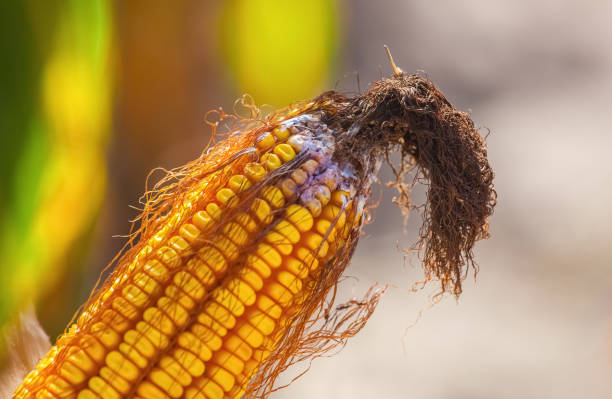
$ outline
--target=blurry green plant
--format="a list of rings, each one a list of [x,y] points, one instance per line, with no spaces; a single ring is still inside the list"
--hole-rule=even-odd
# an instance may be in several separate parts
[[[14,1],[2,2],[0,9],[3,21],[0,25],[0,41],[3,61],[0,65],[0,127],[3,143],[0,147],[0,306],[0,328],[25,304],[48,295],[60,298],[71,293],[57,290],[68,273],[77,269],[75,260],[69,260],[76,243],[90,231],[103,196],[106,178],[104,153],[109,129],[111,78],[109,72],[111,37],[109,7],[107,2],[70,0],[63,2]],[[42,314],[50,308],[42,304]]]

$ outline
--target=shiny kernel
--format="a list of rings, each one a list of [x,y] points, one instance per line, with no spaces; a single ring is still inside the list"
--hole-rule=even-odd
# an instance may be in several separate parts
[[[240,374],[244,368],[244,362],[239,358],[232,353],[225,350],[219,350],[214,354],[213,359],[213,363],[224,368],[224,369],[228,371],[235,376]]]
[[[142,398],[149,399],[166,399],[170,398],[168,395],[155,385],[148,381],[144,381],[137,387],[137,392]]]
[[[232,242],[239,246],[243,246],[247,243],[248,239],[248,234],[244,228],[239,224],[235,222],[229,222],[224,226],[223,232]]]
[[[345,226],[346,220],[346,214],[340,207],[333,205],[328,205],[323,208],[322,213],[322,217],[335,223],[335,228],[340,229]]]
[[[233,294],[227,289],[223,287],[219,287],[213,291],[211,297],[218,303],[223,306],[230,311],[233,315],[238,317],[242,315],[245,310],[244,304]]]
[[[178,271],[174,276],[173,281],[176,286],[179,287],[192,298],[197,301],[203,297],[205,293],[205,288],[192,274],[185,271]]]
[[[168,285],[164,291],[166,296],[175,301],[185,308],[189,310],[193,309],[195,307],[195,303],[193,299],[185,291],[189,288],[185,287],[185,290],[175,285]]]
[[[284,143],[280,144],[278,144],[274,149],[273,151],[282,161],[284,163],[288,162],[295,158],[296,154],[294,149],[288,144]]]
[[[246,267],[241,271],[240,278],[246,282],[252,289],[256,290],[260,290],[263,286],[263,281],[259,274],[250,268]]]
[[[159,368],[163,370],[176,379],[177,382],[183,386],[189,386],[192,382],[192,377],[175,359],[170,356],[165,356],[160,359],[159,364]]]
[[[194,377],[198,377],[202,375],[205,371],[205,367],[204,363],[191,352],[180,348],[174,349],[173,355],[174,359],[186,370]]]
[[[307,181],[308,177],[308,175],[304,170],[300,169],[296,169],[292,171],[290,175],[294,182],[298,184],[298,185],[302,185]]]
[[[198,322],[202,325],[210,329],[218,335],[221,336],[225,336],[228,330],[215,320],[207,313],[200,313],[197,318]]]
[[[181,256],[185,256],[191,253],[192,249],[188,242],[183,238],[179,235],[178,235],[171,237],[168,242],[171,248],[172,248]]]
[[[236,319],[229,310],[215,302],[209,302],[205,308],[205,312],[210,315],[212,319],[216,321],[220,324],[226,329],[230,329],[234,327],[236,323]]]
[[[257,272],[261,277],[266,278],[270,276],[271,272],[270,266],[264,261],[260,257],[253,255],[247,255],[246,261],[246,265]]]
[[[329,188],[324,185],[319,185],[314,188],[313,191],[314,196],[320,201],[323,206],[327,205],[331,198],[331,192]]]
[[[182,327],[186,324],[189,319],[189,314],[185,308],[184,308],[176,302],[165,296],[163,296],[158,300],[157,305],[174,323],[178,328]]]
[[[265,153],[261,158],[261,162],[266,169],[266,170],[271,171],[275,170],[276,169],[282,165],[281,158],[280,160],[279,156],[273,153]]]
[[[253,310],[246,316],[249,323],[255,327],[265,336],[269,335],[273,332],[276,327],[276,322],[265,313],[258,310]]]
[[[281,220],[279,223],[274,226],[273,230],[283,235],[291,244],[295,244],[299,242],[300,238],[300,232],[292,224],[285,220]]]
[[[221,386],[215,382],[207,378],[203,378],[198,384],[198,386],[204,395],[203,397],[207,399],[223,399],[224,395],[224,392]]]
[[[238,398],[242,398],[246,391],[244,387],[243,389],[243,385],[236,385],[228,392],[227,397],[233,399]],[[245,388],[246,386],[246,382],[244,386]]]
[[[159,282],[165,283],[169,277],[169,270],[160,262],[156,260],[150,260],[145,263],[143,268],[144,272]]]
[[[293,294],[297,294],[301,290],[302,286],[302,281],[298,277],[291,273],[287,271],[282,271],[278,274],[277,278],[280,283],[290,290]]]
[[[302,279],[306,278],[308,275],[309,269],[305,266],[303,262],[296,258],[289,256],[284,259],[283,264],[283,269],[285,269]]]
[[[119,374],[108,367],[105,367],[100,368],[99,375],[121,394],[127,395],[131,389],[132,384],[129,382]]]
[[[314,232],[309,232],[304,235],[303,240],[305,247],[311,250],[315,254],[319,257],[323,257],[326,256],[329,248],[329,244],[323,240],[323,236]]]
[[[193,224],[189,223],[186,223],[181,226],[179,230],[179,234],[186,240],[190,243],[192,243],[192,244],[197,242],[201,235],[201,231]]]
[[[285,287],[279,283],[274,282],[267,284],[264,288],[264,293],[265,293],[278,304],[282,307],[288,306],[291,302],[293,298],[293,294]]]
[[[91,334],[97,338],[106,348],[110,349],[115,347],[120,341],[120,336],[112,328],[105,324],[101,322],[97,322],[92,326],[90,330]]]
[[[73,385],[77,385],[83,383],[87,379],[87,375],[78,367],[70,361],[67,361],[62,363],[59,369],[59,375],[68,381]]]
[[[244,323],[239,327],[236,334],[253,348],[259,348],[263,342],[264,336],[256,329],[252,325],[248,323]]]
[[[235,382],[235,377],[225,369],[221,367],[215,366],[214,365],[207,369],[207,376],[221,386],[224,391],[227,392],[234,386]]]
[[[269,297],[265,295],[259,295],[257,299],[257,303],[256,304],[257,308],[267,314],[271,317],[275,319],[279,319],[282,314],[282,308],[275,302]]]
[[[146,274],[142,273],[143,272],[139,272],[134,275],[133,280],[136,285],[148,294],[153,295],[157,294],[161,289],[161,285],[154,279]]]
[[[35,398],[38,399],[56,399],[57,397],[44,387],[37,391]]]
[[[163,350],[169,345],[169,341],[168,337],[156,328],[150,324],[144,321],[141,321],[136,324],[136,330],[140,332],[157,348]]]
[[[85,335],[80,338],[78,345],[88,354],[90,358],[97,362],[101,363],[104,359],[106,355],[106,350],[102,344],[94,337],[91,335]]]
[[[252,305],[255,301],[256,295],[252,288],[245,282],[238,278],[232,278],[227,284],[227,289],[235,295],[241,302],[247,306]]]
[[[56,395],[51,397],[55,398],[56,396],[61,398],[66,397],[74,397],[75,389],[71,384],[64,379],[56,375],[52,375],[45,380],[45,385],[51,393]],[[26,378],[23,383],[24,385],[32,382]],[[22,397],[18,394],[14,395],[19,398]]]
[[[293,246],[286,237],[282,235],[275,231],[269,231],[264,238],[266,242],[270,244],[282,254],[287,255],[291,253],[293,249]]]
[[[244,168],[244,172],[248,179],[254,183],[258,182],[264,178],[267,172],[265,168],[261,164],[257,163],[247,163]]]
[[[143,307],[149,301],[149,296],[135,285],[129,283],[122,291],[123,297],[129,301],[129,302],[137,307]]]
[[[77,399],[101,399],[101,397],[97,394],[92,391],[92,390],[85,388],[78,393]],[[57,397],[55,396],[54,396],[49,397],[54,399]],[[35,397],[38,399],[38,395]]]
[[[235,192],[229,188],[221,188],[216,194],[216,198],[222,205],[230,207],[237,199]]]
[[[280,266],[282,262],[282,258],[280,253],[275,249],[271,246],[265,243],[259,243],[256,248],[255,253],[270,266],[273,268],[276,268]]]
[[[282,126],[278,126],[277,128],[273,129],[272,133],[278,140],[283,141],[287,139],[288,139],[291,134],[291,132],[286,128]]]
[[[296,194],[297,190],[297,184],[291,179],[284,179],[279,184],[281,191],[286,198],[289,199],[293,198]]]
[[[77,346],[72,346],[69,350],[67,360],[78,366],[81,370],[88,374],[95,372],[97,368],[97,365],[91,357],[81,348]]]
[[[123,354],[129,359],[138,367],[142,369],[146,368],[149,364],[148,359],[141,355],[139,351],[135,347],[131,346],[126,343],[120,343],[118,350]]]
[[[118,373],[123,377],[133,382],[139,377],[140,371],[136,366],[121,353],[118,351],[111,351],[106,357],[105,364],[112,370]]]
[[[103,379],[98,376],[94,376],[89,380],[88,384],[90,389],[100,395],[104,399],[121,399],[121,395],[110,385]]]
[[[252,355],[252,349],[249,345],[236,335],[229,335],[225,340],[223,344],[226,349],[237,356],[244,361],[247,361]]]
[[[239,249],[227,236],[223,235],[216,235],[213,239],[213,245],[222,253],[225,258],[231,262],[237,259],[239,255]]]
[[[247,177],[243,175],[233,175],[228,181],[228,186],[233,192],[238,193],[239,193],[248,189],[251,185],[251,184]]]
[[[179,335],[178,339],[178,343],[179,347],[186,349],[194,353],[203,361],[208,361],[212,356],[212,352],[210,347],[192,333],[190,332],[184,332]],[[214,339],[218,340],[219,346],[220,346],[221,341],[211,330],[210,336]]]
[[[192,292],[189,291],[181,285],[178,286],[191,297],[197,300],[200,296],[204,294],[206,290],[217,284],[217,278],[213,269],[209,265],[205,263],[201,257],[197,256],[190,259],[187,263],[186,270],[203,285],[203,290],[201,293],[199,290]],[[196,287],[192,288],[196,290]]]
[[[157,307],[148,307],[143,313],[143,320],[150,324],[164,334],[168,336],[172,336],[176,331],[176,327],[172,321]]]
[[[332,193],[332,195],[331,199],[332,203],[339,206],[342,206],[349,201],[349,192],[342,190],[337,190]]]
[[[156,349],[152,342],[146,337],[146,331],[128,330],[124,335],[124,339],[126,344],[130,345],[130,347],[135,349],[142,355],[148,359],[150,359],[156,354]]]
[[[215,224],[215,221],[209,213],[205,211],[199,211],[193,216],[192,220],[195,226],[203,232],[211,231]]]
[[[217,274],[223,273],[227,268],[227,261],[223,254],[217,248],[210,246],[205,246],[198,251],[198,257],[208,265]]]
[[[236,217],[236,222],[240,224],[247,232],[252,233],[257,232],[258,228],[257,224],[252,217],[245,213],[239,213]]]
[[[286,219],[292,223],[296,228],[302,232],[305,232],[311,229],[314,223],[313,217],[311,213],[305,208],[301,206],[296,204],[292,204],[287,207],[286,214]]]
[[[216,203],[212,202],[208,204],[207,204],[205,208],[206,211],[210,216],[213,220],[217,222],[220,221],[222,212],[221,208]]]
[[[161,369],[156,367],[149,374],[148,379],[168,394],[173,398],[179,398],[183,394],[183,390],[182,386],[175,381],[173,377]]]
[[[313,175],[316,171],[319,166],[319,164],[316,160],[312,159],[308,159],[299,167],[308,173],[309,175]]]
[[[266,150],[270,148],[275,145],[275,139],[273,135],[268,132],[266,132],[262,134],[256,139],[256,145],[259,150],[262,151]]]
[[[316,198],[312,198],[305,201],[304,200],[304,205],[311,213],[315,218],[319,216],[321,216],[320,215],[322,211],[322,206],[321,202],[317,199]]]
[[[156,253],[157,259],[162,263],[168,267],[172,269],[176,268],[182,265],[182,261],[179,255],[175,249],[169,246],[161,246]],[[181,237],[175,236],[171,238],[179,238]],[[181,239],[185,244],[186,244],[185,240]]]
[[[270,206],[267,201],[265,201],[259,198],[255,198],[251,206],[251,212],[260,223],[268,224],[272,219],[271,210]]]
[[[287,141],[288,144],[297,152],[301,151],[303,149],[304,145],[304,140],[303,136],[299,135],[292,135]]]
[[[114,310],[110,309],[106,309],[100,316],[99,320],[110,326],[118,333],[122,333],[129,328],[129,321],[124,317],[120,314]]]
[[[319,262],[317,258],[310,249],[301,247],[296,250],[296,257],[302,261],[312,271],[316,270],[319,266]]]
[[[218,350],[222,344],[222,340],[220,334],[224,336],[227,332],[227,330],[217,323],[214,323],[215,327],[210,328],[205,325],[201,324],[194,324],[191,329],[192,333],[206,346],[212,351]],[[211,329],[216,327],[216,330]]]

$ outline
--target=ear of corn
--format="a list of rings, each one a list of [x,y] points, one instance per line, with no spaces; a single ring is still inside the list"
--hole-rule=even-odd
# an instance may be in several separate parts
[[[359,205],[352,192],[351,182],[330,158],[329,143],[326,135],[308,130],[305,121],[281,125],[256,137],[251,144],[260,156],[254,162],[236,162],[204,178],[197,189],[187,195],[182,207],[167,219],[133,258],[128,267],[110,277],[112,283],[106,285],[75,323],[26,378],[15,398],[43,398],[116,399],[126,397],[149,399],[176,398],[240,398],[245,391],[251,378],[279,341],[327,263],[336,256],[350,233],[359,223]],[[195,200],[203,197],[209,198],[204,203]]]

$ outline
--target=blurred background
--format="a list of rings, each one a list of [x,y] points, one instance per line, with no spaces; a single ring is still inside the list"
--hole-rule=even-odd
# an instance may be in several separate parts
[[[459,301],[449,297],[431,308],[435,285],[412,293],[413,284],[423,278],[417,257],[411,256],[405,264],[400,249],[413,243],[420,220],[414,213],[404,234],[392,192],[381,186],[383,197],[374,222],[367,227],[342,288],[342,297],[361,296],[373,283],[392,284],[368,325],[339,355],[314,361],[311,372],[272,398],[543,398],[612,398],[612,260],[611,253],[612,163],[607,159],[612,143],[612,2],[602,0],[529,2],[364,0],[288,2],[279,0],[181,1],[42,1],[3,2],[0,6],[0,135],[0,326],[30,301],[35,303],[40,320],[53,339],[60,333],[92,288],[101,271],[125,242],[114,235],[126,234],[148,172],[155,167],[174,168],[200,155],[211,133],[204,121],[206,111],[221,106],[228,110],[242,93],[250,93],[258,104],[280,107],[334,88],[348,93],[366,89],[369,82],[391,74],[382,46],[389,45],[399,66],[407,72],[423,70],[458,108],[469,111],[488,141],[490,160],[495,170],[499,202],[491,221],[493,237],[477,246],[478,277],[470,276]],[[415,192],[417,202],[423,199],[422,187]],[[389,178],[389,170],[383,170],[381,181]]]

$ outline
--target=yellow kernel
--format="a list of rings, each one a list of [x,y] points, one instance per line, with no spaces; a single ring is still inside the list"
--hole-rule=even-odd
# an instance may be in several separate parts
[[[125,343],[127,343],[132,348],[136,349],[140,354],[149,359],[150,359],[155,355],[156,351],[155,347],[151,341],[145,336],[146,332],[142,332],[133,329],[126,332],[124,336]]]
[[[242,303],[248,306],[252,305],[255,301],[256,294],[250,286],[239,278],[232,278],[226,285],[228,290],[234,294]]]
[[[164,350],[169,344],[169,340],[168,337],[156,328],[150,324],[144,321],[141,321],[136,324],[136,330],[142,333],[156,348]]]
[[[295,158],[296,154],[294,150],[289,144],[283,143],[282,144],[278,144],[273,150],[274,154],[278,155],[283,162],[284,163],[288,162],[294,158]]]
[[[244,362],[239,358],[233,354],[225,350],[219,350],[214,354],[213,359],[213,363],[224,368],[226,370],[230,372],[231,374],[236,375],[240,374],[244,368]]]
[[[149,276],[143,273],[139,272],[134,275],[133,280],[135,284],[149,295],[153,295],[157,294],[160,289],[161,291],[161,285],[155,280]]]
[[[308,179],[308,175],[304,170],[300,169],[296,169],[292,171],[290,175],[294,182],[300,185],[304,184],[307,180]]]
[[[106,348],[110,349],[115,347],[120,342],[120,338],[118,334],[112,328],[102,322],[98,322],[91,326],[90,333],[97,338]]]
[[[182,261],[179,255],[175,249],[168,246],[162,246],[157,250],[156,254],[159,261],[165,265],[172,269],[176,268],[182,265]],[[185,240],[181,239],[188,247],[189,247]],[[170,239],[175,238],[179,238],[181,237],[175,236]]]
[[[308,266],[311,271],[313,271],[317,269],[319,265],[319,262],[317,258],[309,248],[301,247],[296,249],[296,257],[302,261]]]
[[[284,179],[279,184],[281,191],[286,198],[290,199],[294,197],[297,191],[297,184],[291,179]]]
[[[112,327],[117,333],[122,333],[129,328],[129,321],[124,317],[114,310],[112,309],[105,309],[100,316],[99,320],[103,322],[107,325]]]
[[[173,248],[180,256],[184,256],[188,255],[192,253],[192,249],[188,242],[184,238],[179,235],[174,235],[176,236],[171,237],[168,242],[171,248]]]
[[[143,381],[137,388],[137,393],[141,396],[146,399],[168,399],[169,397],[168,395],[155,385],[147,381]]]
[[[173,357],[169,356],[165,356],[160,359],[159,364],[159,368],[163,370],[170,375],[175,378],[177,382],[183,386],[189,386],[192,382],[192,377],[187,370],[184,369]]]
[[[210,302],[206,305],[205,312],[209,315],[226,329],[230,329],[234,327],[236,322],[235,317],[231,314],[229,310],[215,302]]]
[[[272,219],[271,210],[270,206],[267,201],[265,201],[259,198],[254,198],[251,208],[252,213],[260,223],[265,223],[265,224],[269,223]],[[281,198],[284,202],[284,199],[281,194]]]
[[[162,369],[155,367],[149,374],[149,380],[159,387],[173,398],[179,398],[183,394],[183,390],[182,386],[175,381],[173,377],[172,377]]]
[[[247,177],[254,183],[258,182],[264,178],[267,173],[265,169],[261,164],[257,163],[247,163],[244,168],[244,172]]]
[[[213,351],[218,350],[221,346],[222,340],[219,334],[226,335],[227,330],[218,323],[214,323],[216,330],[214,330],[202,324],[194,324],[191,329],[194,335],[209,348]]]
[[[245,213],[239,213],[236,217],[236,221],[250,233],[255,233],[258,229],[258,227],[256,223],[252,217]]]
[[[104,359],[106,355],[106,351],[104,347],[94,336],[90,335],[83,335],[80,339],[78,344],[95,362],[101,363]]]
[[[345,226],[346,218],[346,214],[340,207],[333,205],[328,205],[323,208],[322,213],[322,217],[335,223],[335,228],[340,229]]]
[[[205,211],[199,211],[193,216],[192,220],[195,226],[201,230],[201,231],[206,232],[210,231],[215,224],[215,221],[209,213]]]
[[[42,388],[36,392],[36,399],[56,399],[56,396],[50,392],[50,391],[43,387],[44,388]]]
[[[287,288],[294,294],[296,294],[301,290],[302,286],[302,281],[293,274],[287,271],[280,271],[277,277],[278,281]]]
[[[73,397],[75,389],[72,385],[62,378],[57,375],[53,375],[48,377],[45,381],[45,385],[51,393],[55,394],[55,396],[50,396],[53,398],[58,397],[62,398],[68,396]],[[24,385],[30,383],[33,381],[26,378],[23,383]],[[21,397],[18,392],[15,397]]]
[[[165,296],[163,296],[158,300],[157,305],[174,323],[179,328],[185,325],[189,319],[189,315],[186,309],[184,308],[176,302]]]
[[[223,344],[226,349],[240,358],[244,361],[247,361],[252,355],[252,348],[240,338],[236,335],[229,335],[225,340]]]
[[[246,261],[246,265],[254,270],[261,276],[265,278],[269,277],[271,273],[271,270],[268,264],[259,257],[254,255],[249,254],[251,255],[247,255]]]
[[[258,348],[263,342],[264,336],[256,329],[250,324],[244,323],[239,327],[237,331],[237,335],[246,342],[253,348]]]
[[[312,228],[314,222],[312,214],[305,208],[296,204],[292,204],[287,207],[286,214],[286,219],[290,221],[296,228],[302,232],[306,232]]]
[[[173,355],[174,359],[186,370],[194,377],[198,377],[202,375],[205,370],[205,366],[203,362],[195,356],[192,352],[180,348],[174,349]]]
[[[191,273],[184,271],[178,271],[174,276],[173,281],[175,285],[181,289],[188,295],[196,301],[200,299],[204,296],[205,292],[205,288]],[[189,271],[193,268],[189,267]],[[194,263],[191,260],[190,263]]]
[[[121,374],[122,377],[126,378],[131,381],[135,381],[139,377],[140,371],[138,368],[121,353],[118,351],[111,351],[106,357],[105,364],[112,370]]]
[[[330,201],[331,197],[331,192],[329,188],[324,185],[317,185],[313,192],[316,198],[320,201],[322,205],[325,205]]]
[[[261,162],[266,169],[266,170],[271,171],[276,169],[282,165],[281,159],[276,154],[272,153],[265,153],[261,158]]]
[[[205,246],[200,249],[197,254],[199,258],[213,270],[216,274],[220,274],[224,272],[227,268],[227,261],[223,254],[217,248],[210,246]]]
[[[223,287],[219,287],[212,292],[211,297],[218,303],[223,306],[230,311],[235,316],[240,317],[244,312],[245,308],[243,303],[234,295],[227,289]]]
[[[239,246],[242,246],[246,244],[248,240],[248,234],[244,228],[235,222],[229,222],[224,226],[223,232],[232,242]]]
[[[224,396],[224,392],[221,386],[215,382],[207,378],[205,378],[198,382],[198,386],[204,395],[203,397],[207,399],[222,399]]]
[[[222,205],[227,206],[229,207],[233,205],[237,199],[236,194],[231,189],[227,188],[221,188],[216,194],[216,198]]]
[[[287,139],[291,135],[290,131],[286,128],[282,126],[278,126],[277,128],[273,129],[272,133],[278,140],[283,141]]]
[[[247,317],[248,322],[258,329],[264,336],[268,336],[273,332],[276,327],[276,322],[265,313],[258,310],[251,310]]]
[[[149,297],[146,293],[141,290],[136,286],[132,284],[128,284],[122,291],[124,298],[137,307],[141,307],[145,305],[148,301]]]
[[[166,282],[169,277],[169,272],[167,268],[160,262],[156,260],[149,260],[144,264],[143,270],[150,276],[159,282],[163,283]]]
[[[105,380],[98,376],[95,376],[90,379],[88,384],[90,389],[100,395],[104,399],[121,399],[121,395],[109,384]]]
[[[139,310],[135,307],[123,297],[114,298],[111,306],[125,317],[131,320],[136,320],[139,316]]]
[[[281,255],[271,246],[265,243],[259,243],[256,248],[255,253],[271,267],[276,268],[281,265],[282,259]]]
[[[97,368],[97,364],[93,360],[84,350],[77,346],[71,346],[68,352],[68,356],[67,360],[78,366],[81,370],[88,374],[95,372]]]
[[[102,378],[120,393],[124,395],[127,395],[131,389],[132,384],[126,380],[119,374],[113,370],[105,366],[100,369],[99,374]]]
[[[268,232],[264,238],[266,242],[270,244],[282,254],[287,255],[291,253],[293,249],[293,246],[286,237],[282,235],[277,232],[272,230]]]
[[[252,289],[256,290],[260,290],[263,286],[263,281],[259,274],[250,268],[246,267],[241,270],[240,278],[246,282]]]
[[[304,206],[312,213],[313,217],[317,217],[321,214],[322,210],[322,206],[321,202],[317,199],[316,198],[312,198],[305,201],[304,202]]]
[[[186,240],[190,243],[194,243],[197,242],[201,235],[201,231],[193,224],[189,223],[186,223],[181,226],[179,230],[179,234]]]
[[[140,354],[138,350],[132,346],[131,346],[126,343],[120,343],[118,350],[123,354],[129,359],[138,367],[142,369],[146,368],[148,365],[148,360]]]
[[[62,377],[68,381],[73,385],[77,385],[83,383],[87,379],[87,375],[78,367],[70,361],[67,361],[62,363],[59,369],[59,373],[61,377]]]
[[[79,392],[77,399],[101,399],[101,397],[92,391],[86,388]],[[53,396],[50,398],[57,399],[55,398],[57,397]],[[37,399],[38,399],[38,395],[37,394]]]
[[[316,171],[319,165],[317,161],[313,159],[308,159],[299,167],[308,173],[309,175],[313,175]]]
[[[280,284],[275,282],[271,282],[265,286],[263,291],[273,300],[282,307],[286,307],[292,302],[293,296],[291,292],[287,288]]]
[[[237,259],[239,255],[239,249],[227,236],[223,235],[216,235],[212,241],[213,245],[222,253],[225,258],[231,262]]]
[[[283,268],[287,270],[297,276],[301,279],[307,277],[309,271],[308,267],[305,266],[303,262],[296,258],[289,256],[284,259],[283,264]]]
[[[259,295],[257,299],[257,308],[267,314],[271,317],[275,319],[279,319],[282,314],[282,308],[275,302],[269,297],[265,295]]]
[[[233,175],[228,181],[228,186],[233,192],[238,193],[239,193],[248,189],[251,185],[251,184],[247,177],[243,175]]]
[[[172,321],[157,307],[148,307],[143,313],[143,320],[149,324],[157,329],[164,334],[168,336],[172,336],[176,331],[176,327]]]
[[[166,287],[165,292],[166,296],[175,301],[185,308],[189,310],[193,309],[195,307],[195,303],[193,299],[186,292],[187,288],[186,286],[184,290],[175,285],[170,285]],[[202,289],[202,296],[204,293]]]
[[[221,367],[215,366],[214,365],[207,369],[207,376],[221,386],[224,391],[227,392],[234,386],[235,382],[235,377],[225,369]]]
[[[268,132],[266,132],[262,134],[256,139],[256,145],[259,150],[266,150],[270,148],[275,144],[275,140],[273,136]]]
[[[210,329],[215,333],[220,336],[225,336],[227,333],[227,329],[218,322],[212,318],[209,314],[205,313],[200,313],[197,319],[200,324]]]
[[[304,145],[304,140],[303,136],[299,135],[292,135],[287,141],[288,144],[297,152],[301,151],[303,149]]]
[[[318,257],[322,257],[326,256],[329,248],[329,244],[323,240],[323,236],[314,232],[308,232],[303,236],[303,240],[305,247],[313,251]]]
[[[205,208],[206,211],[214,221],[218,222],[221,218],[222,211],[220,207],[216,203],[212,202],[208,204],[207,204]]]
[[[184,332],[179,335],[178,339],[178,343],[179,347],[183,348],[192,352],[197,355],[197,357],[203,361],[207,361],[211,359],[212,353],[211,348],[208,346],[191,332]],[[210,335],[214,338],[218,339],[219,345],[221,341],[216,335],[211,332]]]
[[[300,233],[292,224],[285,220],[281,220],[276,226],[274,226],[273,230],[283,235],[291,244],[295,244],[299,242],[300,238]]]
[[[332,193],[332,197],[331,199],[333,204],[340,206],[342,206],[349,201],[349,192],[342,190],[337,190]]]

